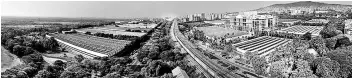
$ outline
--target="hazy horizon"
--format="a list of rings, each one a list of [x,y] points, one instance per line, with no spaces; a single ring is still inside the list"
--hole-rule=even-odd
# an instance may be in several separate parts
[[[2,1],[2,9],[1,16],[18,16],[41,17],[66,17],[70,18],[83,17],[106,18],[117,18],[150,17],[154,17],[177,16],[183,16],[188,14],[201,13],[214,13],[237,12],[246,11],[256,9],[274,4],[280,4],[296,2],[298,1]],[[352,5],[352,1],[316,1],[321,2],[332,4],[339,4]]]

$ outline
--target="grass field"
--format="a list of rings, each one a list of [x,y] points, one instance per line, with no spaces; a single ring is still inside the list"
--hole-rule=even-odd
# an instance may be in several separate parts
[[[198,27],[195,29],[200,30],[204,32],[206,36],[213,37],[222,37],[226,35],[226,34],[230,34],[229,36],[235,37],[233,36],[239,36],[244,35],[249,33],[242,31],[240,31],[233,29],[226,28],[214,26],[209,26],[207,27]]]
[[[6,50],[2,45],[1,47],[1,72],[5,71],[5,70],[17,65],[22,64],[22,63],[18,57],[8,52],[8,50]]]

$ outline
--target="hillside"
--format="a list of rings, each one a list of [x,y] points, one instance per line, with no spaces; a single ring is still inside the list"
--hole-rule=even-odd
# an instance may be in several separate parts
[[[298,2],[283,4],[276,4],[261,8],[253,10],[255,11],[264,12],[279,12],[291,9],[301,10],[311,12],[316,9],[319,10],[328,10],[330,9],[338,11],[346,11],[352,9],[352,5],[348,5],[334,4],[330,4],[318,2],[306,1],[302,1]]]

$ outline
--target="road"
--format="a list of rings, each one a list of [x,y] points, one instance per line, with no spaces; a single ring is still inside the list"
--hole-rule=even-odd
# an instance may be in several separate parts
[[[264,78],[266,76],[262,76],[254,73],[253,67],[238,61],[236,61],[232,62],[220,56],[216,55],[213,55],[223,62],[227,64],[234,65],[232,66],[239,67],[240,69],[240,71],[238,71],[238,74],[242,74],[244,76],[249,76],[247,77],[256,76]],[[208,51],[212,51],[214,52],[215,50],[205,47],[201,47],[206,49],[205,50],[205,51],[211,53]]]
[[[193,59],[191,55],[189,58],[189,62],[191,62],[191,63],[196,65],[193,65],[197,68],[196,69],[203,73],[203,75],[207,78],[214,78],[214,76],[213,76],[205,69],[200,65],[202,64],[199,64],[194,58]],[[176,26],[171,26],[170,31],[170,33],[172,41],[174,41],[176,45],[175,46],[175,47],[179,47],[182,48],[181,44],[178,43],[178,41],[175,36],[174,31],[174,27]],[[184,48],[183,51],[185,51]]]
[[[217,78],[240,78],[242,77],[235,72],[230,71],[224,67],[218,64],[217,61],[211,59],[206,56],[201,52],[200,52],[194,44],[189,41],[188,40],[179,30],[178,28],[178,24],[177,20],[174,20],[172,26],[173,31],[170,33],[173,33],[172,37],[174,37],[186,51],[188,53],[193,57],[203,68],[204,69],[214,77]]]
[[[235,63],[228,61],[228,60],[218,56],[214,55],[216,57],[220,59],[216,60],[213,60],[204,55],[203,52],[199,51],[197,46],[189,41],[179,30],[178,27],[178,21],[176,20],[174,20],[171,29],[172,29],[171,33],[174,33],[170,36],[172,36],[173,40],[179,42],[184,49],[200,64],[203,68],[204,69],[213,76],[217,78],[257,78],[265,78],[265,76],[258,75],[253,72],[254,71],[250,66],[249,69],[246,65],[244,66],[239,63]],[[217,63],[219,61],[221,61],[227,64],[229,64],[240,68],[239,70],[235,71],[231,71],[226,68],[228,67],[224,67]]]

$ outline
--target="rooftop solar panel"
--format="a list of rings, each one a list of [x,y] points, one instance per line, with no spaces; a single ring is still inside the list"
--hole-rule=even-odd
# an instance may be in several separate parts
[[[303,34],[309,32],[316,35],[320,33],[319,32],[324,28],[320,26],[293,26],[291,27],[286,28],[278,31],[283,32],[287,32],[299,34]]]
[[[269,52],[278,47],[284,45],[290,41],[289,39],[280,38],[276,37],[264,36],[262,37],[261,37],[254,39],[248,41],[235,44],[233,45],[236,47],[241,50],[245,51],[246,52],[258,52],[260,56],[262,54],[267,54],[265,53]]]

